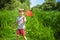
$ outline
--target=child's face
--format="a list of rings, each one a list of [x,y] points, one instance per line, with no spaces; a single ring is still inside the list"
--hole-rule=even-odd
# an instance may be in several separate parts
[[[22,12],[21,10],[19,13],[20,16],[24,14],[23,10]]]

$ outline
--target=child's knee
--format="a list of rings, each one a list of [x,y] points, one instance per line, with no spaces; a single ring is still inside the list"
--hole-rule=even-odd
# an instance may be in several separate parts
[[[17,35],[18,38],[20,35]]]

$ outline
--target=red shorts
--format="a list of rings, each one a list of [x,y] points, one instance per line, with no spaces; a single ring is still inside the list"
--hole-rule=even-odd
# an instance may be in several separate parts
[[[26,32],[25,34],[25,29],[18,29],[17,31],[17,35],[23,34],[21,35],[24,36],[25,36]]]

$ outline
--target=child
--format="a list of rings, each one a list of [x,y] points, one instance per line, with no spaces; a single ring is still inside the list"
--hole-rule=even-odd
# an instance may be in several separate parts
[[[25,25],[26,21],[26,17],[24,15],[24,9],[20,9],[19,11],[19,15],[15,24],[14,25],[18,24],[17,36],[17,40],[19,39],[19,36],[21,33],[24,39],[25,40],[27,40],[26,35]]]

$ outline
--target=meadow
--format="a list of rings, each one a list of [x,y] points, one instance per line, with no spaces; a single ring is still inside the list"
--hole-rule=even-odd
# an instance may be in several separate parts
[[[59,21],[60,17],[60,12],[55,10],[56,11],[46,11],[40,10],[36,8],[36,9],[31,10],[33,11],[33,16],[30,17],[26,16],[27,20],[26,25],[26,35],[28,40],[57,40],[60,38],[56,39],[57,36],[58,37],[57,35],[59,34],[55,35],[57,34],[55,33],[60,31],[60,19]],[[19,11],[17,10],[0,10],[0,40],[15,40],[16,38],[16,36],[17,24],[15,28],[12,27],[12,26],[16,20],[16,19],[18,16]],[[20,40],[23,40],[23,38],[24,37],[20,36]],[[56,36],[56,37],[55,37],[55,36]]]

